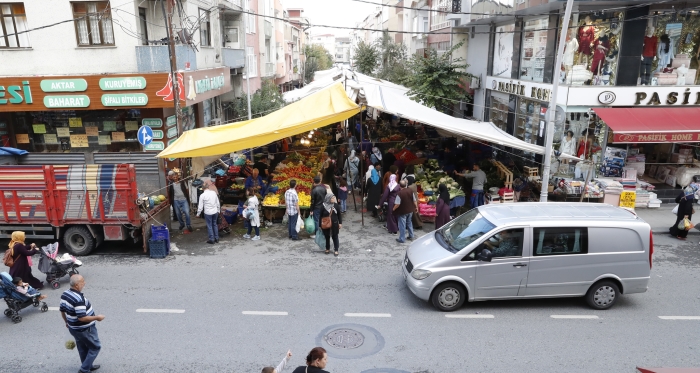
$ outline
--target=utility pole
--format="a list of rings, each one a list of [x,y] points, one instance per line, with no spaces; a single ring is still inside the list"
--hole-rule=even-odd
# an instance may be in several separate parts
[[[251,105],[250,88],[250,69],[247,52],[247,34],[248,20],[250,9],[246,8],[244,13],[244,25],[243,29],[244,33],[243,42],[244,57],[245,55],[244,65],[246,76],[246,81],[247,89],[246,93],[247,103],[248,121],[252,119]],[[253,149],[248,149],[251,161],[253,161]],[[248,4],[248,2],[244,0],[244,4]]]
[[[178,135],[183,132],[181,116],[182,118],[182,113],[180,105],[180,89],[185,87],[180,87],[177,77],[177,67],[175,45],[172,23],[172,19],[174,3],[175,0],[167,0],[167,11],[166,13],[165,0],[161,0],[161,6],[164,18],[168,40],[168,50],[170,62],[170,71],[174,100],[174,105],[176,120],[177,121]]]
[[[545,151],[542,178],[542,187],[540,197],[540,202],[547,202],[548,196],[548,182],[550,175],[550,171],[553,142],[555,118],[557,105],[557,99],[560,77],[561,66],[569,23],[573,5],[573,0],[567,0],[567,4],[560,34],[557,52],[555,60],[554,75],[552,93],[550,100],[549,107],[547,111],[547,121],[545,145]],[[586,186],[584,184],[584,191]],[[594,172],[593,170],[588,172]]]

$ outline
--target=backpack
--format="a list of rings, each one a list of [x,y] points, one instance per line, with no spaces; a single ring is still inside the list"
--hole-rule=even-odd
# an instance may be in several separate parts
[[[6,266],[11,267],[13,266],[15,261],[14,258],[14,250],[12,249],[7,249],[5,252],[3,259],[3,262]]]

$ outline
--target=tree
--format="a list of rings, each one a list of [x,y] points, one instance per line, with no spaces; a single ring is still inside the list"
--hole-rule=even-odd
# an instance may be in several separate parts
[[[406,64],[407,60],[407,50],[404,44],[395,42],[390,36],[388,32],[384,31],[381,39],[377,42],[377,47],[380,53],[381,63],[381,67],[375,76],[378,78],[390,81],[398,84],[407,74]]]
[[[268,114],[285,106],[285,102],[277,86],[272,79],[264,79],[262,82],[261,88],[251,96],[251,106],[252,118],[260,117]],[[243,95],[242,97],[237,99],[234,104],[234,109],[239,121],[248,119],[247,100],[247,95]]]
[[[471,98],[462,87],[464,80],[473,76],[465,71],[469,65],[463,62],[463,57],[451,59],[452,53],[463,45],[461,41],[442,55],[438,54],[436,50],[430,49],[427,56],[413,56],[406,66],[411,73],[405,75],[401,82],[409,88],[408,94],[412,99],[447,114],[452,114],[452,109],[455,103],[464,100],[470,101]]]
[[[367,75],[371,75],[377,67],[380,56],[379,51],[376,46],[371,44],[360,41],[357,47],[353,61],[359,72]]]
[[[314,73],[317,71],[330,69],[333,64],[333,57],[323,46],[315,44],[304,46],[304,54],[306,57],[304,77],[305,81],[309,82],[313,81]]]

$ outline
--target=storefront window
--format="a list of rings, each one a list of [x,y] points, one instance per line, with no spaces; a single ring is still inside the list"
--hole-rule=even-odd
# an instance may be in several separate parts
[[[502,130],[507,131],[507,121],[509,108],[508,105],[509,100],[509,96],[505,94],[495,92],[491,92],[491,96],[490,121]]]
[[[615,85],[621,34],[623,22],[623,12],[591,12],[574,15],[567,37],[561,70],[560,81],[570,85]]]
[[[496,31],[493,55],[493,76],[511,78],[512,74],[513,43],[514,37],[515,24],[513,23],[507,25],[497,26]]]
[[[57,111],[19,112],[14,114],[13,120],[17,147],[32,152],[45,152],[49,153],[60,152],[141,152],[141,146],[137,139],[137,133],[141,120],[141,111],[137,109],[130,110]]]
[[[547,36],[548,18],[540,18],[531,20],[525,22],[523,33],[522,51],[520,67],[521,71],[520,78],[523,80],[529,80],[543,83],[546,52]]]
[[[697,73],[699,66],[698,62],[700,41],[700,14],[687,12],[688,14],[660,15],[652,19],[644,37],[643,61],[640,71],[640,84],[657,85],[698,85]]]
[[[545,115],[547,105],[536,101],[521,98],[519,101],[516,116],[516,120],[514,136],[528,143],[537,144],[538,137],[544,134]]]

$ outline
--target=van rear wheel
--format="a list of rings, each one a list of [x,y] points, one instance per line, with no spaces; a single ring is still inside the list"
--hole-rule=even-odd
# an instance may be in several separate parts
[[[599,310],[603,310],[611,308],[616,302],[620,294],[619,288],[613,281],[599,281],[592,286],[588,291],[586,295],[586,300],[590,307]]]
[[[431,299],[434,306],[441,311],[448,312],[455,311],[462,307],[467,297],[467,293],[463,286],[454,282],[447,282],[442,284],[441,284],[433,291]]]

